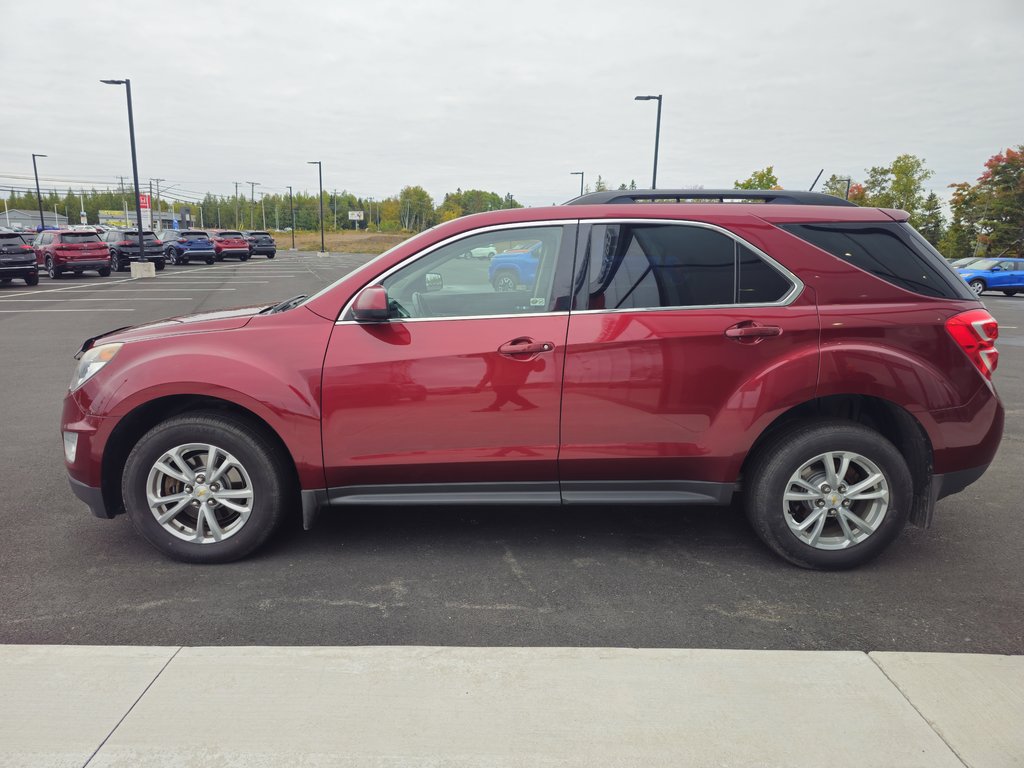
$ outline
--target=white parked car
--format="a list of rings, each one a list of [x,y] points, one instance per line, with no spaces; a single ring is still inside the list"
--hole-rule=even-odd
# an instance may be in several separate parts
[[[475,247],[462,254],[462,258],[491,258],[496,255],[497,252],[495,247],[489,245],[487,246]]]

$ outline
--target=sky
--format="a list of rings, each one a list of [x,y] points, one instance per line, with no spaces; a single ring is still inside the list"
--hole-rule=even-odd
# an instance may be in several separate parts
[[[491,0],[234,2],[180,0],[174,3],[47,1],[39,4],[6,0],[0,4],[0,24],[6,30],[0,52],[4,99],[0,115],[0,187],[32,185],[31,153],[42,153],[38,168],[44,188],[103,187],[131,174],[124,88],[100,84],[100,78],[131,78],[141,182],[160,177],[165,197],[234,193],[234,182],[259,182],[255,192],[317,191],[316,168],[307,161],[322,160],[325,188],[379,199],[420,184],[438,201],[457,188],[509,193],[531,207],[563,202],[579,193],[579,170],[590,186],[599,176],[612,187],[635,180],[641,189],[651,184],[657,105],[634,95],[663,95],[658,188],[726,187],[771,164],[784,188],[808,189],[819,170],[862,181],[871,166],[886,165],[903,152],[920,156],[935,174],[926,185],[946,199],[950,183],[975,180],[992,154],[1024,142],[1024,3],[1019,0],[896,2],[621,0]]]

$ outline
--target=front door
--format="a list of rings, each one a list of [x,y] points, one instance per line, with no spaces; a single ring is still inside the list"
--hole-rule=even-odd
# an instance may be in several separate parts
[[[568,321],[568,297],[575,243],[575,225],[555,225],[490,229],[434,247],[397,267],[379,281],[388,291],[391,315],[386,322],[360,323],[345,314],[332,333],[325,359],[323,381],[323,444],[327,483],[334,502],[396,499],[447,502],[497,500],[558,502],[557,456],[564,348]],[[467,257],[475,249],[493,248],[497,255],[531,246],[536,263],[531,277],[521,277],[515,285],[494,280],[491,259]]]

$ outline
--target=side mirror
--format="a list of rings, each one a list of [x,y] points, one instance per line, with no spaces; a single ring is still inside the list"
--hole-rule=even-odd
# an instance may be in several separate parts
[[[363,289],[356,298],[352,310],[354,319],[359,322],[380,322],[387,321],[389,315],[387,290],[381,285],[372,285]]]
[[[440,273],[426,273],[425,278],[425,292],[434,292],[442,290],[444,286],[443,277]]]
[[[1002,271],[1002,267],[998,266],[993,266],[990,271],[994,272],[1001,271]]]

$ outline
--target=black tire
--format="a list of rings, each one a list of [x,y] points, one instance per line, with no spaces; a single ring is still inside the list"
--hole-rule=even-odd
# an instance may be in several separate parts
[[[51,256],[46,256],[46,270],[50,278],[55,280],[60,279],[63,273],[63,269],[59,266],[55,265]]]
[[[162,260],[155,260],[154,263],[156,271],[160,271],[164,270],[165,266],[165,262]]]
[[[1005,296],[1011,297],[1015,296],[1018,292],[1019,291],[1013,290],[1004,290],[1003,292]]]
[[[121,254],[116,254],[113,258],[115,262],[116,266],[116,271],[121,272],[125,272],[128,268],[128,259],[123,258]]]
[[[181,263],[178,255],[175,250],[171,249],[166,254],[166,256],[172,266],[177,266]]]
[[[107,277],[111,275],[111,270],[109,267],[99,268],[98,272],[99,276],[103,277]]]
[[[913,483],[907,464],[898,450],[880,434],[860,424],[844,421],[826,421],[799,425],[781,432],[758,449],[744,477],[744,503],[747,516],[759,537],[781,557],[800,567],[827,570],[840,570],[859,566],[873,559],[895,540],[906,524],[913,499]],[[785,509],[806,510],[805,521],[817,512],[810,501],[785,502],[784,497],[792,477],[807,463],[824,453],[841,451],[853,453],[874,464],[883,477],[889,493],[888,505],[874,531],[862,540],[842,549],[822,549],[801,540],[787,522]],[[832,533],[839,525],[839,520],[832,512],[822,509],[820,513]],[[834,499],[843,494],[833,492],[831,502],[841,514],[844,508]],[[852,506],[849,511],[865,515],[860,507]]]
[[[495,275],[493,279],[493,286],[496,292],[510,292],[515,291],[518,287],[518,277],[514,271],[510,270],[500,270]]]
[[[265,544],[285,518],[286,511],[292,507],[294,492],[288,469],[288,460],[282,449],[260,429],[235,416],[218,412],[194,412],[169,419],[155,426],[138,441],[128,456],[122,477],[122,493],[128,515],[137,531],[154,547],[171,558],[189,563],[223,563],[241,559]],[[150,471],[165,452],[190,443],[214,445],[233,455],[246,470],[251,484],[252,500],[250,516],[233,534],[223,540],[200,543],[180,539],[158,522],[148,505],[146,486]]]
[[[274,259],[276,255],[276,253],[271,253],[267,255],[268,260],[269,259]]]
[[[980,279],[974,279],[969,282],[969,285],[976,295],[981,295],[987,288],[987,287],[984,281]]]
[[[208,265],[212,265],[216,262],[214,257],[210,257],[208,258],[207,258],[205,263]]]
[[[240,255],[240,261],[244,262],[249,260],[250,258],[250,254]]]
[[[39,278],[38,273],[31,273],[26,275],[24,279],[27,286],[36,286],[39,282]]]

